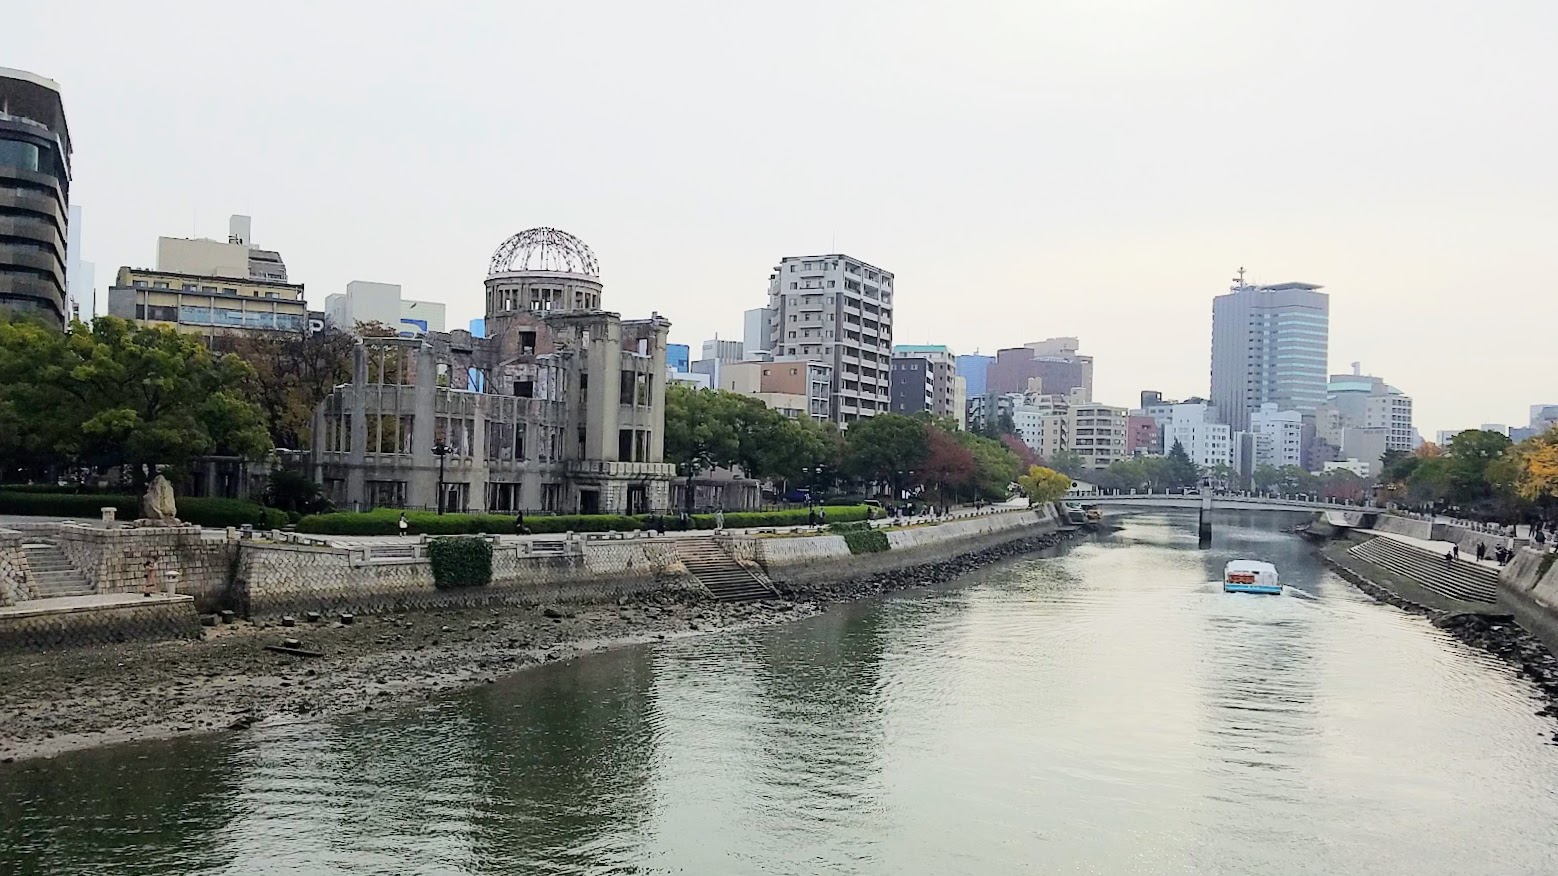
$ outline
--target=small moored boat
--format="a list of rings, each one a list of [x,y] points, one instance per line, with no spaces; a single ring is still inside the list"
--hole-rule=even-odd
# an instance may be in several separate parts
[[[1223,588],[1225,592],[1234,592],[1281,595],[1281,588],[1276,567],[1269,563],[1247,560],[1234,560],[1226,564],[1225,569]]]

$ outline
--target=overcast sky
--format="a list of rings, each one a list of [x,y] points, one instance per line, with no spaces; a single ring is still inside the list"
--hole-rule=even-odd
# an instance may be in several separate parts
[[[1447,3],[1430,0],[1014,0],[1010,2],[335,2],[47,2],[7,4],[0,61],[61,82],[75,147],[73,199],[85,208],[83,250],[104,289],[118,265],[153,266],[157,235],[225,237],[228,213],[252,214],[255,243],[279,250],[315,308],[353,278],[403,284],[406,296],[448,302],[451,328],[479,315],[488,255],[512,232],[549,224],[582,236],[601,258],[606,307],[632,317],[666,314],[677,342],[740,336],[740,311],[765,303],[767,274],[781,256],[842,250],[897,274],[896,340],[987,352],[1054,335],[1076,335],[1095,358],[1098,401],[1131,406],[1143,387],[1182,397],[1208,392],[1210,305],[1242,264],[1256,282],[1312,281],[1331,294],[1331,370],[1356,361],[1415,397],[1421,432],[1493,422],[1524,424],[1529,403],[1558,401],[1558,174],[1558,2],[1531,0]]]

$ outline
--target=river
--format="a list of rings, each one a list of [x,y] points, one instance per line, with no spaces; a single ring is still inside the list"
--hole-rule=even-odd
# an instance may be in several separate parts
[[[759,630],[732,631],[600,654],[520,673],[492,685],[342,720],[259,727],[244,733],[83,752],[0,768],[0,872],[83,874],[999,874],[1010,873],[1533,874],[1558,872],[1558,754],[1530,687],[1508,667],[1402,612],[1375,603],[1323,568],[1301,541],[1254,517],[1218,530],[1213,550],[1196,549],[1193,516],[1142,516],[1111,536],[991,567],[955,584],[837,607],[816,618]],[[1233,556],[1272,560],[1295,592],[1281,597],[1223,595],[1215,581]]]

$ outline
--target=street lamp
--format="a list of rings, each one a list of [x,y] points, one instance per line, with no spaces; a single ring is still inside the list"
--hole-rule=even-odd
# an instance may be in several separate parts
[[[453,452],[453,447],[442,441],[433,444],[432,451],[438,458],[439,464],[438,487],[437,514],[442,515],[445,509],[445,458]]]
[[[814,466],[803,468],[803,472],[808,476],[808,502],[809,506],[818,505],[817,489],[817,485],[826,466],[819,464]]]

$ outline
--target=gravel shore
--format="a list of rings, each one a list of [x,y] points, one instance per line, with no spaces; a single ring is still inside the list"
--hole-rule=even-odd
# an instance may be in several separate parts
[[[381,708],[457,687],[491,682],[505,673],[598,650],[734,628],[780,623],[817,614],[827,603],[882,594],[897,589],[941,583],[994,562],[1055,545],[1068,534],[1050,534],[1023,539],[949,560],[826,585],[782,590],[781,598],[749,603],[720,603],[683,593],[665,593],[608,604],[434,610],[358,618],[348,625],[333,619],[291,627],[243,622],[207,629],[204,640],[144,643],[13,656],[0,665],[0,763],[123,742],[246,728],[262,721],[313,718]],[[264,650],[288,637],[325,656],[299,657]]]

